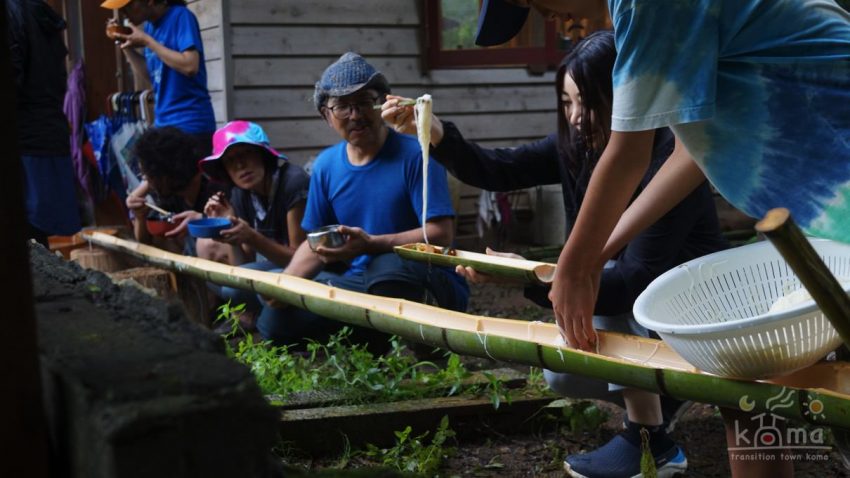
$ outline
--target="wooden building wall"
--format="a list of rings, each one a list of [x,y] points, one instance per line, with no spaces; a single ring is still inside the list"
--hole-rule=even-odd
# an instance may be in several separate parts
[[[208,81],[208,87],[211,97],[216,119],[219,124],[226,122],[231,116],[228,107],[227,85],[230,78],[228,67],[230,63],[227,53],[229,46],[226,40],[229,36],[229,32],[225,4],[230,2],[226,0],[188,0],[188,6],[198,18],[204,45],[205,59]]]
[[[233,74],[227,103],[232,105],[230,117],[256,121],[266,129],[274,145],[281,148],[296,162],[303,163],[339,139],[318,115],[312,103],[313,86],[325,68],[343,53],[350,50],[358,52],[387,76],[395,93],[413,97],[429,92],[434,97],[435,111],[443,117],[456,122],[467,137],[491,145],[509,145],[541,137],[555,129],[553,73],[535,77],[522,68],[461,69],[425,71],[422,4],[416,0],[349,0],[344,2],[308,0],[198,0],[202,3],[222,1],[230,23],[229,41]]]

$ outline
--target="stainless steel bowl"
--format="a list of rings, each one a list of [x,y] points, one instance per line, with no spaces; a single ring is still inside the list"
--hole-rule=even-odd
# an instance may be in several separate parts
[[[330,248],[335,248],[344,245],[345,241],[344,237],[338,231],[340,225],[327,225],[307,234],[307,240],[310,247],[314,252],[319,246]]]

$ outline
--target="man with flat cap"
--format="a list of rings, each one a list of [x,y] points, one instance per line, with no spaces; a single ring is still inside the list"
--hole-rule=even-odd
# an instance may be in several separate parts
[[[284,272],[348,290],[435,304],[443,308],[464,311],[468,300],[468,285],[453,270],[405,260],[393,253],[393,246],[425,241],[421,221],[423,205],[423,161],[419,144],[415,137],[397,133],[386,126],[375,106],[382,104],[390,88],[386,78],[358,54],[348,51],[327,68],[315,86],[314,102],[319,114],[343,140],[319,153],[313,165],[306,209],[302,225],[305,231],[314,231],[324,226],[339,224],[339,231],[346,240],[341,247],[319,247],[314,251],[307,242],[302,243]],[[452,246],[454,233],[454,212],[449,195],[446,170],[435,161],[428,164],[428,193],[425,230],[431,245]],[[278,309],[279,319],[272,322],[273,330],[262,330],[265,337],[291,339],[286,315],[291,309]]]

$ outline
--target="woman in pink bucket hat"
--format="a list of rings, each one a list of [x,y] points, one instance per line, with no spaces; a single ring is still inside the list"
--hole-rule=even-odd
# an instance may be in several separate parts
[[[300,166],[290,163],[285,156],[271,147],[267,135],[259,125],[246,121],[232,121],[216,131],[213,137],[213,154],[199,161],[198,167],[213,180],[227,183],[232,186],[230,197],[221,194],[211,197],[203,211],[209,217],[228,217],[234,226],[221,232],[221,237],[214,240],[228,244],[223,257],[213,258],[221,262],[261,271],[281,270],[288,264],[294,252],[306,236],[300,224],[303,217],[310,177]],[[255,294],[223,286],[220,296],[234,305],[246,303],[246,319],[252,319],[262,306]],[[199,249],[209,244],[213,239],[199,239]],[[251,320],[243,320],[243,325],[251,326]]]

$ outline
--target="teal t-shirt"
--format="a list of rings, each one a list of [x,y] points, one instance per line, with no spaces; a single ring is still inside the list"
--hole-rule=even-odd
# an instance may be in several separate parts
[[[618,53],[613,76],[614,92],[612,131],[643,131],[670,125],[720,193],[739,209],[757,218],[773,207],[788,207],[797,222],[811,234],[850,242],[850,14],[830,0],[609,0]]]

